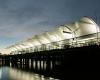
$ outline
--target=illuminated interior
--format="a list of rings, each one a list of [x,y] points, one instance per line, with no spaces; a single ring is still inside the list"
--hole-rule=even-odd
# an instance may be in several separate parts
[[[43,33],[40,35],[36,35],[32,37],[32,38],[25,41],[19,43],[12,46],[12,45],[6,48],[5,50],[9,50],[9,53],[7,51],[7,54],[16,54],[23,53],[28,52],[26,53],[33,52],[47,50],[55,49],[59,49],[64,48],[64,45],[70,45],[70,47],[79,47],[83,46],[83,44],[91,42],[91,40],[96,42],[97,41],[97,38],[99,38],[100,32],[99,34],[100,30],[99,27],[92,19],[87,17],[83,17],[83,18],[76,22],[70,24],[66,24],[61,26],[53,31]],[[99,39],[98,42],[99,41],[100,41]],[[3,51],[2,53],[4,53]]]

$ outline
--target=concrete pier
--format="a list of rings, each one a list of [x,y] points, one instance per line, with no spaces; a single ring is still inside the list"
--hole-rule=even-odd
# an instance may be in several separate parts
[[[27,68],[33,69],[35,72],[41,72],[39,73],[46,72],[51,72],[49,71],[56,72],[54,71],[58,72],[62,72],[63,73],[65,71],[70,72],[91,71],[89,72],[94,71],[100,71],[99,66],[100,56],[99,52],[100,54],[100,46],[96,45],[92,45],[94,46],[89,46],[81,47],[65,49],[46,51],[44,51],[33,53],[20,54],[14,55],[6,55],[0,56],[1,57],[0,59],[2,63],[2,65],[17,67],[24,68],[26,69]]]

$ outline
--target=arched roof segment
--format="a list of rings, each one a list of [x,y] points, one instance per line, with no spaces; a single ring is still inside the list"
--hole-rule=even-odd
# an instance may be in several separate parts
[[[41,46],[42,44],[46,44],[59,41],[72,38],[74,37],[78,37],[86,35],[95,33],[100,32],[100,28],[99,27],[92,19],[87,17],[84,17],[78,21],[68,24],[63,25],[58,28],[54,30],[49,32],[45,32],[39,35],[37,35],[33,36],[30,40],[26,40],[25,42],[17,44],[16,46],[16,43],[14,47],[13,45],[14,49],[13,47],[12,50],[17,50],[15,49],[19,50],[23,48],[23,49],[28,47],[32,47]],[[25,46],[21,44],[23,44],[27,45]]]
[[[99,26],[90,18],[86,17],[83,17],[82,19],[77,22],[75,22],[71,24],[66,24],[65,26],[66,28],[70,28],[72,31],[73,32],[74,31],[75,32],[75,36],[78,37],[85,35],[91,34],[95,33],[100,32]]]

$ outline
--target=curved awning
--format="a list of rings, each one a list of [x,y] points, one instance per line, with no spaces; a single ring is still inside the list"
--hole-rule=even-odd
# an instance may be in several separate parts
[[[15,43],[14,47],[13,45],[11,49],[12,51],[17,50],[28,48],[32,47],[35,48],[36,46],[40,46],[44,44],[50,44],[50,43],[59,41],[72,38],[76,37],[80,37],[86,35],[95,33],[100,32],[100,28],[99,27],[92,19],[87,17],[83,17],[83,18],[78,21],[77,21],[73,23],[67,24],[60,26],[58,26],[60,27],[54,30],[49,32],[45,32],[39,35],[36,35],[32,37],[33,38],[27,40],[23,42],[20,42],[16,45]],[[9,46],[8,49],[10,48]],[[82,38],[83,40],[83,37]]]

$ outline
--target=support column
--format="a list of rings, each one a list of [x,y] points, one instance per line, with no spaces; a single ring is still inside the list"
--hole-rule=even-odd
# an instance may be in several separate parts
[[[33,58],[31,58],[31,70],[33,67]]]
[[[19,64],[21,69],[22,67],[22,58],[18,59],[20,60]]]
[[[29,59],[27,57],[25,60],[25,67],[28,68],[29,68]]]

